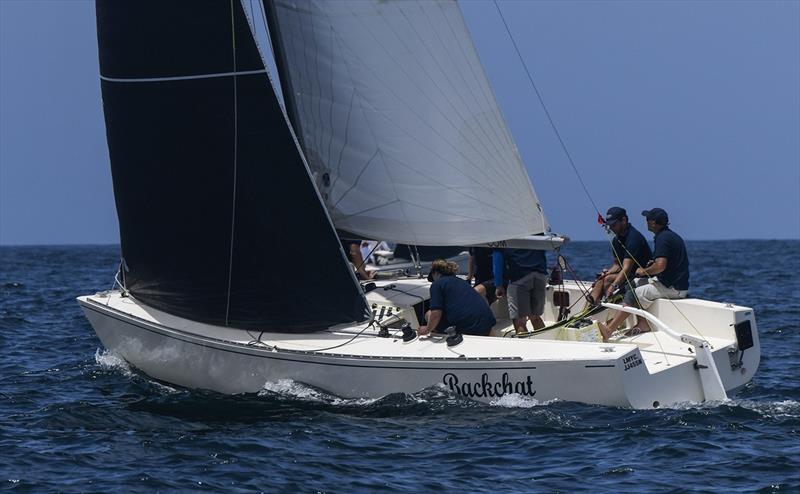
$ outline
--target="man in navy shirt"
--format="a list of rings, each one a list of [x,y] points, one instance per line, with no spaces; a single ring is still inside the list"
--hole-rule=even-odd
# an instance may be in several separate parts
[[[655,234],[654,260],[645,267],[636,268],[636,276],[647,277],[657,276],[658,280],[650,278],[650,283],[636,288],[635,295],[639,306],[643,309],[647,309],[659,298],[677,299],[684,298],[688,295],[689,283],[689,262],[685,244],[682,238],[668,227],[669,221],[667,212],[659,207],[641,212],[646,219],[649,230]],[[621,312],[608,325],[598,324],[605,341],[627,316],[627,313]],[[637,316],[637,324],[625,334],[631,336],[650,331],[647,321]]]
[[[530,319],[534,329],[539,329],[545,326],[541,316],[544,312],[545,294],[547,279],[547,263],[544,251],[539,250],[517,249],[497,249],[493,254],[496,295],[501,297],[507,294],[509,313],[517,335],[527,334],[527,320]]]
[[[427,325],[419,326],[418,335],[425,335],[435,331],[443,332],[446,328],[453,326],[463,334],[487,336],[496,322],[494,315],[483,297],[476,292],[467,282],[455,276],[458,270],[458,265],[448,261],[439,259],[433,262],[428,279],[433,282],[430,288],[430,310],[426,313]]]
[[[496,300],[496,288],[494,282],[492,253],[490,248],[484,247],[470,247],[469,252],[467,281],[474,279],[474,288],[479,294],[485,298],[490,305]]]
[[[635,270],[639,267],[645,267],[652,258],[652,253],[645,238],[629,221],[626,210],[620,207],[610,207],[607,212],[605,223],[615,235],[611,243],[612,265],[603,271],[593,286],[589,302],[593,304],[598,302],[602,294],[609,296],[620,287],[624,289],[627,304],[634,305],[633,291],[638,286],[644,284],[642,280],[635,277]]]

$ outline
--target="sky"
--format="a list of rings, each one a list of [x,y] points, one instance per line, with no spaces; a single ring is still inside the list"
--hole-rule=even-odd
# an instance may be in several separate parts
[[[800,238],[800,1],[504,1],[498,3],[543,99],[593,199],[602,211],[611,206],[626,207],[634,223],[645,230],[640,210],[660,206],[669,212],[673,229],[688,239]],[[0,245],[118,243],[118,233],[101,105],[93,2],[79,0],[0,0]],[[605,240],[593,210],[534,93],[493,2],[461,0],[461,7],[496,95],[553,229],[577,240]]]

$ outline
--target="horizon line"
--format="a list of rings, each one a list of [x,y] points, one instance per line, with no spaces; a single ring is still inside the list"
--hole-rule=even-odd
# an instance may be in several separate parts
[[[102,242],[90,242],[86,243],[41,243],[37,244],[27,243],[0,243],[0,248],[7,247],[93,247],[120,246],[119,242],[114,243]],[[775,237],[765,238],[715,238],[711,239],[693,238],[685,238],[686,241],[693,242],[719,242],[742,241],[800,241],[800,237]],[[566,246],[574,242],[590,242],[607,243],[607,240],[597,239],[572,239],[564,245]]]

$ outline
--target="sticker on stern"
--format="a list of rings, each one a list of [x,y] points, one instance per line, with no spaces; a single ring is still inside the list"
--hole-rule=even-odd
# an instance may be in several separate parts
[[[643,362],[639,354],[634,354],[629,356],[624,357],[622,361],[624,365],[624,371],[628,371],[628,370],[639,366],[643,364]]]

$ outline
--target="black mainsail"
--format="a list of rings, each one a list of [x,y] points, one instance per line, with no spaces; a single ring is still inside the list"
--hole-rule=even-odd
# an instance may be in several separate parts
[[[276,97],[239,0],[210,0],[185,2],[98,0],[96,6],[102,95],[122,249],[124,286],[134,298],[149,306],[183,318],[237,328],[292,332],[315,331],[340,323],[364,320],[369,313],[364,296],[345,260],[333,228]]]

